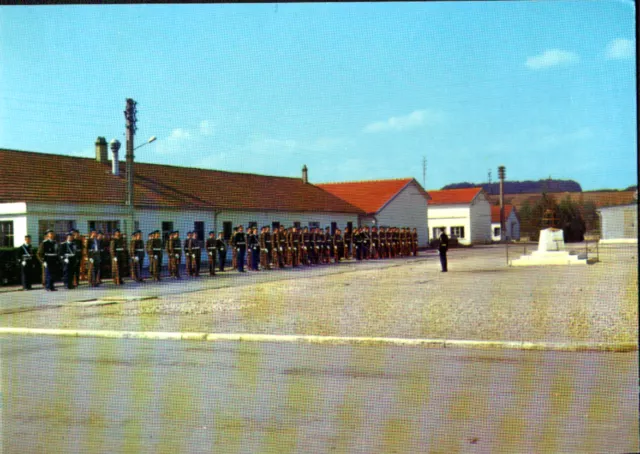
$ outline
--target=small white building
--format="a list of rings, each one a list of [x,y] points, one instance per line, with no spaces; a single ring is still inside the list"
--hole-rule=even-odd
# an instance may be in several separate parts
[[[116,168],[107,162],[106,141],[99,139],[96,143],[96,159],[0,149],[0,246],[15,247],[21,244],[25,235],[30,234],[35,245],[41,242],[45,231],[52,228],[60,241],[68,230],[75,228],[85,235],[92,228],[110,233],[117,228],[126,234],[140,228],[145,236],[153,230],[160,230],[165,238],[171,230],[179,230],[183,239],[188,231],[197,231],[200,240],[207,238],[209,231],[222,232],[229,239],[234,226],[298,226],[341,227],[357,224],[359,218],[364,212],[341,199],[308,182],[305,168],[301,179],[141,163],[134,164],[134,207],[125,206],[126,192],[125,164],[121,161]]]
[[[600,217],[600,242],[605,243],[637,243],[638,239],[638,207],[637,203],[617,206],[602,207],[597,210]]]
[[[505,228],[505,240],[520,240],[520,224],[515,207],[511,205],[504,204]],[[491,219],[492,217],[491,231],[492,241],[501,241],[500,211],[500,207],[492,204],[491,209]]]
[[[358,226],[381,227],[403,227],[416,228],[419,248],[428,245],[428,232],[427,215],[429,195],[414,178],[405,178],[403,179],[376,180],[336,183],[328,183],[318,184],[319,187],[332,194],[361,209],[365,213],[358,218]]]
[[[428,212],[429,240],[439,238],[441,228],[452,238],[456,238],[460,244],[466,245],[475,244],[485,244],[491,242],[491,207],[482,188],[453,189],[436,191],[429,190],[430,199]]]

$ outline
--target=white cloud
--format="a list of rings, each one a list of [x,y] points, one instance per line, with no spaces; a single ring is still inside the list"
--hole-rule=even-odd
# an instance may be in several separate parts
[[[390,131],[400,131],[417,128],[436,123],[442,120],[442,115],[443,114],[427,110],[417,110],[407,115],[396,117],[391,117],[387,120],[375,122],[368,125],[363,128],[363,132],[368,133],[374,133]]]
[[[200,133],[205,136],[210,136],[214,134],[214,125],[213,125],[207,120],[203,120],[200,124]]]
[[[213,124],[207,120],[203,120],[194,128],[176,128],[171,131],[168,136],[158,138],[155,152],[166,155],[189,152],[189,148],[201,144],[205,137],[211,136],[215,133]]]
[[[576,63],[579,59],[577,54],[567,51],[556,49],[551,49],[545,51],[541,54],[527,58],[526,66],[534,70],[547,68],[560,65],[564,65]]]
[[[629,59],[635,57],[635,45],[634,41],[629,39],[620,38],[616,39],[609,43],[606,53],[606,58],[611,59]]]

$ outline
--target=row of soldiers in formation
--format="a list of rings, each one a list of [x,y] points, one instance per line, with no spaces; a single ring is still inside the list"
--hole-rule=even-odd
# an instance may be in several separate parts
[[[134,231],[129,244],[118,229],[111,238],[94,229],[86,239],[76,230],[69,231],[66,241],[58,244],[53,231],[48,229],[36,255],[32,250],[30,236],[25,237],[25,243],[16,251],[22,267],[23,288],[31,289],[29,268],[35,266],[34,256],[42,263],[42,276],[43,284],[47,290],[55,291],[53,270],[61,264],[63,284],[70,289],[75,288],[84,277],[92,287],[102,284],[102,275],[109,271],[116,285],[121,285],[127,273],[135,281],[142,282],[142,265],[146,255],[149,260],[149,269],[152,279],[160,281],[164,253],[168,258],[168,267],[170,276],[180,279],[180,267],[183,254],[186,260],[186,271],[190,276],[199,277],[201,265],[202,245],[196,232],[189,232],[183,246],[178,231],[172,231],[164,245],[159,230],[150,233],[145,244],[140,230]],[[317,228],[277,228],[263,227],[259,234],[257,228],[251,226],[245,234],[243,226],[237,226],[230,237],[233,269],[244,272],[245,259],[249,268],[253,270],[316,265],[354,258],[358,260],[391,258],[417,255],[418,241],[416,229],[390,227],[345,229],[344,234],[339,228],[332,234],[329,226],[324,230]],[[215,275],[217,263],[220,271],[224,271],[228,246],[223,234],[211,231],[204,245],[210,275]]]

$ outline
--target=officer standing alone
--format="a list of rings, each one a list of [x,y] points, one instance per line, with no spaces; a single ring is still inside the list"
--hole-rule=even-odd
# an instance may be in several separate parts
[[[441,229],[441,233],[439,239],[439,251],[440,259],[442,270],[442,272],[447,272],[447,256],[446,256],[448,248],[448,237],[446,234],[444,229]]]
[[[237,232],[234,236],[235,253],[237,266],[239,272],[245,272],[244,267],[244,263],[247,244],[247,237],[243,230],[243,226],[240,225]]]

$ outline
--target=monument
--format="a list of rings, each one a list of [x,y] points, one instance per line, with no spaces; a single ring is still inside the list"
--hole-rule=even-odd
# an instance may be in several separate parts
[[[587,265],[587,259],[581,259],[576,255],[571,255],[565,248],[563,229],[557,228],[558,221],[553,210],[548,209],[543,213],[542,224],[547,227],[540,231],[538,249],[530,255],[524,255],[519,258],[510,261],[510,266],[530,266],[553,265]]]

